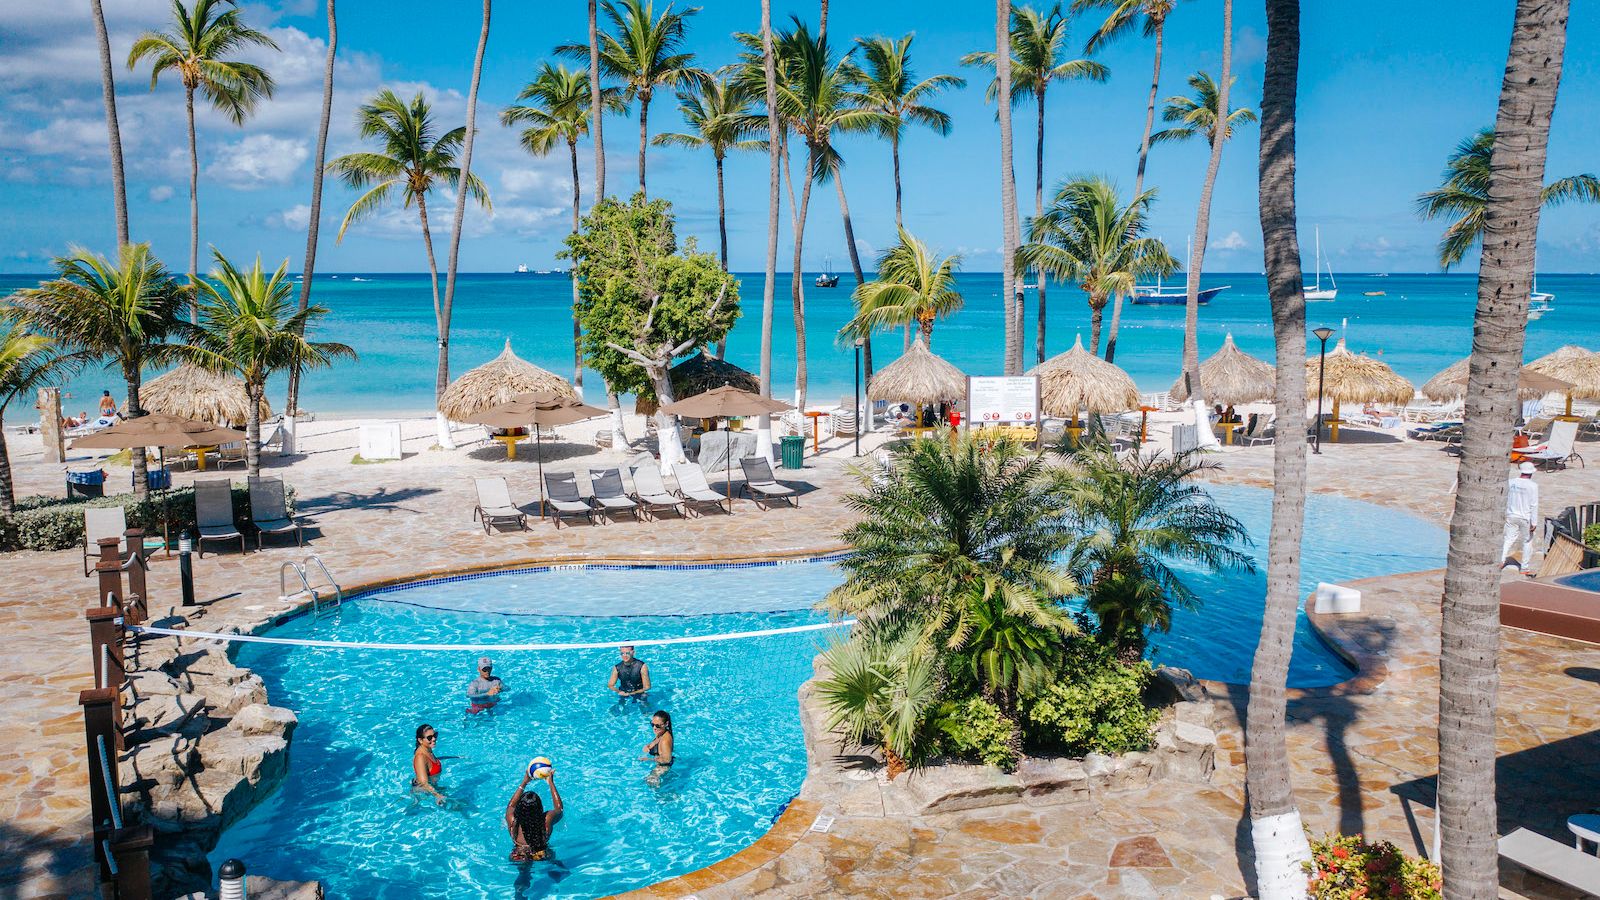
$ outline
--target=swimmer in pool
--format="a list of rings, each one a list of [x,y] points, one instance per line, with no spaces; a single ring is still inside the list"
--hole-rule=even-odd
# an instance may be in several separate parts
[[[608,688],[617,694],[619,702],[632,699],[642,703],[647,701],[651,683],[648,665],[642,660],[635,657],[633,645],[624,645],[619,648],[620,661],[613,666],[608,683]]]
[[[436,782],[442,771],[442,763],[435,754],[438,737],[437,730],[430,725],[424,723],[416,729],[416,745],[413,757],[413,773],[412,788],[415,793],[427,793],[432,795],[439,806],[445,806],[447,798],[437,789]]]
[[[468,713],[479,713],[493,708],[499,701],[503,685],[502,680],[492,674],[492,662],[489,657],[483,657],[478,660],[478,676],[466,687],[469,703]]]
[[[563,815],[564,807],[552,772],[545,780],[550,787],[552,807],[546,812],[542,799],[536,791],[529,788],[531,777],[525,773],[520,784],[507,806],[504,821],[514,844],[510,856],[512,862],[527,862],[549,859],[551,852],[549,843],[554,827]]]
[[[653,786],[659,786],[661,778],[673,766],[674,756],[674,739],[670,714],[664,710],[658,710],[651,716],[651,728],[654,736],[652,741],[644,747],[644,755],[640,757],[641,761],[654,760],[654,768],[645,781]]]

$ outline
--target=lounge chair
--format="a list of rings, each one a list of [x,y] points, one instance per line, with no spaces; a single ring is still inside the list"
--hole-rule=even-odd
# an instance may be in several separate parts
[[[1592,553],[1585,545],[1564,534],[1556,534],[1547,549],[1537,573],[1538,578],[1547,579],[1576,572],[1586,568]],[[1529,568],[1529,561],[1522,561],[1523,569]]]
[[[480,521],[487,535],[496,525],[513,524],[523,530],[527,530],[527,515],[511,501],[506,480],[502,477],[474,477],[477,499],[473,514],[474,521]]]
[[[708,484],[706,474],[698,463],[683,463],[674,466],[674,472],[678,485],[678,496],[682,498],[686,509],[709,506],[721,507],[727,502],[727,511],[731,513],[732,499],[712,490]]]
[[[744,476],[743,488],[758,508],[765,508],[761,505],[764,500],[769,503],[775,499],[786,499],[798,509],[799,503],[798,495],[794,488],[780,483],[776,480],[769,462],[765,457],[755,456],[741,459],[740,461]]]
[[[667,491],[659,467],[653,461],[630,468],[635,489],[631,496],[645,511],[655,517],[661,510],[675,510],[680,517],[685,516],[684,501]]]
[[[580,496],[574,474],[570,472],[548,472],[544,474],[545,503],[551,507],[553,523],[559,529],[562,517],[583,516],[593,525],[595,521],[595,509]]]
[[[119,546],[119,559],[127,560],[128,548],[125,535],[126,529],[125,508],[121,506],[111,507],[85,507],[84,512],[84,526],[83,561],[85,577],[93,574],[93,563],[99,560],[98,539],[117,537],[121,542]]]
[[[1242,438],[1242,443],[1246,446],[1256,446],[1264,444],[1271,444],[1275,441],[1276,417],[1272,416],[1258,419],[1256,426],[1251,432]]]
[[[619,512],[628,512],[637,520],[641,519],[639,507],[627,494],[624,488],[619,468],[614,467],[605,469],[588,469],[595,502],[599,504],[601,511],[614,522]]]
[[[233,507],[231,482],[227,480],[194,481],[194,497],[197,523],[199,556],[203,559],[205,541],[230,541],[236,538],[240,542],[241,553],[247,552],[244,537],[236,527]]]
[[[297,546],[303,546],[303,525],[288,513],[286,496],[283,481],[276,477],[252,477],[247,479],[252,521],[258,531],[258,550],[263,548],[264,535],[291,532],[295,534]]]
[[[1581,467],[1584,459],[1573,450],[1578,428],[1578,422],[1567,420],[1554,422],[1551,426],[1549,436],[1544,444],[1522,450],[1523,454],[1536,464],[1544,468],[1564,468],[1573,460],[1577,460]]]
[[[1498,840],[1498,849],[1500,858],[1549,879],[1576,889],[1587,896],[1600,895],[1600,859],[1523,828],[1519,828]]]

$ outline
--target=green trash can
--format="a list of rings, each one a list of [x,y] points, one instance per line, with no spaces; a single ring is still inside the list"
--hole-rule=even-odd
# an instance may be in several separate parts
[[[803,461],[805,437],[799,435],[781,436],[780,442],[781,460],[781,466],[787,469],[798,470],[803,468]]]

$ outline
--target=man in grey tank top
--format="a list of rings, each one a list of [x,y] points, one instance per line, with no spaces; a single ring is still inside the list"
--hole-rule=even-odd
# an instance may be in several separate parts
[[[646,701],[651,686],[648,665],[634,656],[634,647],[630,645],[620,646],[620,661],[613,666],[608,683],[608,688],[617,694],[619,701],[627,700]]]

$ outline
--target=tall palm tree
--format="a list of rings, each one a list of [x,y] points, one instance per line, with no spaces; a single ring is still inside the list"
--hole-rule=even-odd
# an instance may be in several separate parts
[[[1220,95],[1217,84],[1207,72],[1199,71],[1189,77],[1188,82],[1195,92],[1193,97],[1179,95],[1167,98],[1163,113],[1163,121],[1178,124],[1151,135],[1152,144],[1181,142],[1196,137],[1204,137],[1209,144],[1217,138],[1215,125],[1220,107]],[[1235,126],[1257,122],[1257,114],[1246,106],[1231,110],[1227,117],[1227,126],[1224,140],[1232,138]]]
[[[294,286],[287,276],[288,259],[268,276],[258,255],[252,268],[243,272],[213,248],[215,266],[208,280],[199,280],[199,326],[186,329],[192,339],[182,352],[193,362],[209,370],[237,375],[243,380],[248,401],[246,459],[249,475],[260,475],[259,441],[262,403],[268,378],[276,372],[322,368],[340,358],[355,359],[355,350],[341,343],[308,341],[306,336],[309,326],[328,312],[318,305],[298,311],[292,301]]]
[[[1107,18],[1086,42],[1085,53],[1091,55],[1137,26],[1141,28],[1143,36],[1154,38],[1152,79],[1148,97],[1147,114],[1141,140],[1134,191],[1137,195],[1142,189],[1153,128],[1162,62],[1165,24],[1178,0],[1074,0],[1072,7],[1074,13],[1095,9],[1108,9]]]
[[[1084,80],[1105,82],[1110,70],[1099,62],[1088,59],[1065,59],[1070,20],[1057,3],[1044,15],[1029,7],[1013,7],[1010,32],[1012,81],[1009,101],[1014,105],[1031,96],[1036,102],[1036,149],[1035,216],[1042,215],[1044,199],[1044,164],[1046,96],[1049,85],[1055,81]],[[1046,278],[1036,277],[1038,288],[1036,351],[1037,362],[1046,360]],[[962,64],[995,67],[995,52],[980,51],[963,56]],[[991,100],[998,96],[998,85],[991,82],[989,94]]]
[[[151,86],[152,90],[163,72],[174,72],[184,86],[190,167],[190,211],[191,233],[188,275],[194,277],[198,268],[198,159],[195,122],[195,96],[197,91],[233,123],[241,126],[259,100],[272,97],[275,81],[263,67],[227,58],[234,52],[254,46],[279,49],[269,36],[244,24],[241,10],[230,0],[194,0],[192,9],[179,0],[172,0],[173,30],[169,32],[146,32],[133,43],[127,62],[130,71],[145,57],[152,60]]]
[[[520,145],[534,157],[548,156],[560,142],[564,142],[569,150],[572,182],[572,230],[575,234],[580,227],[581,191],[576,142],[590,129],[592,96],[588,75],[581,71],[570,71],[564,66],[544,62],[532,81],[528,82],[517,96],[517,100],[533,103],[513,105],[502,111],[499,121],[506,126],[525,126],[520,135]],[[573,314],[574,384],[581,392],[583,369],[580,325],[578,318],[578,278],[575,271],[571,273]],[[603,100],[613,111],[621,108],[618,88],[603,88]]]
[[[764,397],[771,398],[772,346],[780,205],[780,162],[781,136],[784,130],[778,105],[775,49],[771,18],[771,0],[761,0],[761,31],[760,36],[763,92],[768,130],[769,177],[767,238],[764,277],[759,374],[760,391]],[[771,416],[764,414],[758,418],[757,439],[759,454],[770,459],[772,451]]]
[[[1445,270],[1459,263],[1480,240],[1484,231],[1495,129],[1485,128],[1460,143],[1447,161],[1444,181],[1439,188],[1420,195],[1417,202],[1418,213],[1425,219],[1452,218],[1438,248],[1440,263]],[[1600,178],[1586,173],[1562,178],[1545,185],[1541,191],[1541,203],[1546,206],[1556,206],[1568,201],[1600,203]]]
[[[21,322],[32,332],[52,338],[71,360],[113,362],[121,368],[127,391],[125,414],[129,419],[145,415],[138,399],[144,365],[172,349],[166,340],[176,327],[179,314],[190,301],[191,289],[177,282],[151,253],[147,243],[121,245],[115,261],[80,248],[54,261],[55,277],[35,287],[16,292],[10,299]],[[131,450],[135,494],[142,495],[147,491],[146,458],[142,447]]]
[[[0,512],[9,513],[14,510],[15,502],[14,486],[3,426],[4,411],[12,400],[39,387],[73,367],[72,362],[60,352],[60,348],[48,337],[30,332],[24,324],[15,317],[8,316],[0,325]]]
[[[1261,631],[1252,662],[1245,744],[1247,792],[1259,896],[1267,900],[1305,897],[1307,881],[1300,864],[1312,857],[1293,794],[1286,736],[1286,680],[1291,657],[1299,599],[1300,559],[1307,490],[1306,442],[1285,439],[1274,446],[1272,506],[1268,548],[1267,585]],[[1261,110],[1259,162],[1259,210],[1276,353],[1274,404],[1281,434],[1298,435],[1306,432],[1305,307],[1295,201],[1295,148],[1297,92],[1300,45],[1299,0],[1267,0],[1268,33]]]
[[[385,88],[358,110],[358,126],[362,138],[378,140],[382,151],[346,154],[331,161],[327,167],[353,188],[366,189],[345,214],[338,236],[340,242],[351,225],[378,212],[398,191],[403,207],[416,206],[429,267],[440,352],[439,373],[446,375],[449,320],[440,299],[438,273],[427,210],[427,198],[437,183],[452,184],[463,181],[463,170],[455,164],[467,130],[463,126],[437,137],[430,106],[420,91],[409,103]],[[486,188],[475,175],[465,175],[466,194],[487,209],[492,206]],[[436,379],[436,401],[448,383]]]
[[[906,124],[922,125],[942,136],[949,134],[951,125],[950,115],[927,104],[941,90],[965,87],[965,79],[950,74],[940,74],[918,81],[913,70],[909,51],[915,34],[907,34],[900,38],[878,37],[856,39],[861,61],[855,73],[853,101],[886,117],[883,133],[890,143],[895,196],[895,219],[897,231],[903,228],[900,159],[900,144]]]
[[[1438,813],[1441,822],[1444,893],[1453,898],[1488,900],[1498,895],[1496,784],[1495,776],[1500,536],[1498,525],[1506,500],[1506,453],[1511,445],[1519,369],[1524,351],[1527,307],[1534,271],[1534,250],[1541,206],[1546,202],[1544,176],[1550,126],[1562,71],[1569,7],[1567,0],[1518,0],[1501,90],[1486,186],[1482,244],[1458,488],[1452,518],[1441,614]]]
[[[1003,232],[1001,305],[1005,312],[1004,375],[1020,375],[1022,370],[1021,361],[1022,320],[1021,307],[1015,290],[1016,258],[1021,241],[1017,207],[1011,111],[1010,103],[997,103],[1001,153],[1000,168]],[[1012,93],[1011,58],[1008,23],[1011,0],[996,0],[995,26],[996,96],[1010,97]]]
[[[1231,132],[1232,114],[1219,122],[1220,116],[1213,117],[1209,140],[1210,150],[1208,164],[1199,200],[1195,229],[1188,262],[1186,307],[1183,352],[1183,375],[1190,398],[1204,397],[1200,376],[1198,348],[1198,294],[1208,240],[1212,195],[1227,134]],[[1232,34],[1232,0],[1223,0],[1223,21],[1220,77],[1216,97],[1216,110],[1229,110],[1229,92],[1233,79],[1231,72]]]
[[[841,336],[849,338],[865,337],[877,329],[917,326],[924,342],[931,346],[931,334],[936,320],[951,315],[963,306],[963,298],[955,288],[954,278],[961,262],[959,254],[939,258],[922,242],[901,228],[898,233],[898,244],[880,256],[877,265],[877,278],[857,287],[853,295],[857,313],[841,330]]]
[[[101,82],[106,116],[109,145],[116,231],[118,246],[130,242],[124,165],[115,95],[115,82],[108,33],[101,0],[90,0],[91,12],[94,24],[101,65]]]
[[[724,270],[728,270],[728,248],[724,183],[724,162],[729,151],[766,149],[766,142],[751,137],[766,127],[766,117],[752,113],[756,97],[746,83],[725,73],[692,82],[676,94],[689,131],[663,133],[654,137],[651,142],[658,146],[673,146],[710,149],[715,163],[720,259]]]
[[[602,90],[596,0],[588,0],[588,72],[590,92],[590,115],[594,140],[595,186],[595,200],[605,197],[605,160],[603,134]]]
[[[696,6],[674,13],[672,2],[657,16],[652,0],[619,0],[606,0],[602,7],[615,33],[600,33],[599,63],[603,73],[625,84],[624,97],[630,103],[637,99],[639,103],[640,134],[638,155],[639,191],[646,192],[646,158],[649,106],[657,88],[675,88],[702,75],[693,65],[694,54],[680,51],[686,40],[688,18],[700,10]],[[556,47],[556,53],[575,57],[588,55],[589,48],[583,45],[567,44]]]
[[[1046,211],[1030,223],[1030,241],[1021,254],[1022,263],[1064,281],[1075,281],[1085,294],[1091,310],[1091,353],[1098,353],[1104,307],[1114,297],[1128,296],[1141,277],[1170,274],[1179,268],[1159,239],[1142,236],[1147,226],[1148,214],[1156,193],[1154,188],[1132,198],[1126,206],[1121,205],[1115,187],[1101,177],[1075,179],[1064,184]]]
[[[323,78],[323,94],[316,153],[312,175],[312,194],[308,223],[307,247],[297,308],[302,312],[308,309],[314,278],[315,260],[319,242],[321,212],[327,141],[331,120],[337,36],[337,20],[334,0],[327,0],[326,10],[328,35]],[[287,399],[283,418],[287,425],[287,440],[293,442],[293,422],[298,410],[300,372],[299,368],[290,368],[288,375]],[[285,452],[292,452],[291,444]]]

